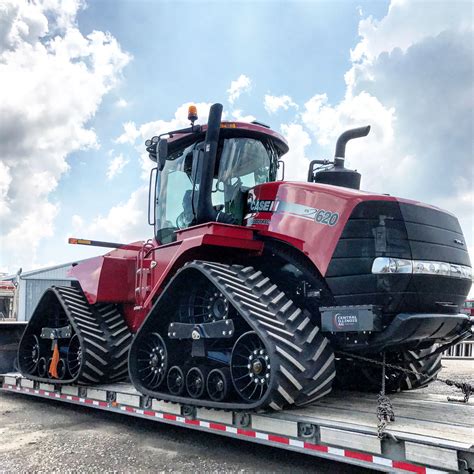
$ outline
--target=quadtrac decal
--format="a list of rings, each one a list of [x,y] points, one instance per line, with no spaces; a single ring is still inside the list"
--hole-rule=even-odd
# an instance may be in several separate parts
[[[289,203],[284,201],[272,200],[255,200],[249,202],[249,213],[246,217],[248,221],[246,225],[269,225],[269,219],[255,219],[250,215],[259,212],[286,213],[312,220],[316,223],[332,227],[336,225],[339,219],[339,214],[330,210],[314,208],[294,203]]]

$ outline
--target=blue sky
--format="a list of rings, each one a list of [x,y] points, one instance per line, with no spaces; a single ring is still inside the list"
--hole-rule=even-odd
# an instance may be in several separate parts
[[[346,128],[370,123],[373,127],[369,138],[350,147],[351,163],[363,173],[363,188],[421,200],[449,209],[460,217],[468,242],[472,249],[472,140],[472,115],[469,102],[472,91],[472,14],[470,2],[360,1],[262,1],[232,2],[88,1],[73,0],[31,4],[6,0],[0,18],[7,27],[0,37],[0,104],[0,115],[11,119],[0,125],[0,198],[1,238],[0,270],[8,272],[74,260],[102,250],[67,246],[67,236],[120,241],[151,238],[151,228],[145,225],[147,163],[142,143],[149,135],[184,122],[185,103],[201,103],[200,114],[204,121],[210,102],[222,102],[229,117],[257,117],[285,135],[290,143],[290,179],[304,179],[309,158],[331,156],[336,136]],[[435,139],[427,157],[420,136],[439,137],[451,123],[466,124],[456,128],[456,146],[448,139]],[[229,90],[233,82],[237,97],[231,101]],[[453,166],[445,167],[447,155]]]

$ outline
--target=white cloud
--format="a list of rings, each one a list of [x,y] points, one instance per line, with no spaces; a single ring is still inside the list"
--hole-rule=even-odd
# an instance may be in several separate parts
[[[122,172],[124,167],[129,163],[129,160],[125,159],[121,153],[120,154],[114,157],[109,161],[109,165],[106,174],[108,180],[111,180],[116,176]]]
[[[275,96],[270,95],[266,94],[264,98],[264,106],[267,112],[271,114],[276,113],[280,109],[288,110],[291,107],[298,109],[298,106],[289,95]]]
[[[245,115],[241,109],[234,109],[236,110],[232,110],[231,115],[233,120],[238,121],[245,122],[249,122],[249,123],[257,119],[256,118],[255,116],[249,114]]]
[[[75,24],[77,12],[83,2],[51,0],[39,2],[4,0],[0,6],[0,116],[4,118],[0,127],[0,154],[2,161],[0,169],[0,206],[2,217],[0,243],[2,263],[14,270],[19,266],[30,267],[36,264],[36,251],[42,239],[53,234],[55,218],[59,209],[59,203],[50,201],[50,193],[55,190],[62,175],[68,170],[67,155],[73,151],[99,145],[95,132],[88,125],[105,95],[119,80],[121,71],[130,59],[110,33],[95,31],[84,37]]]
[[[353,65],[346,75],[347,90],[340,103],[330,104],[325,94],[316,95],[306,103],[300,118],[328,154],[332,157],[334,143],[339,133],[348,128],[371,124],[373,129],[368,137],[351,142],[348,146],[347,155],[349,164],[362,172],[362,188],[427,202],[449,210],[459,218],[468,244],[473,245],[473,192],[474,164],[472,160],[472,141],[474,94],[472,79],[474,73],[472,33],[472,15],[470,2],[452,3],[435,2],[428,8],[421,2],[395,0],[386,16],[379,21],[369,18],[361,21],[359,27],[361,38],[352,53]]]
[[[147,210],[148,186],[144,185],[133,192],[127,200],[117,204],[110,209],[106,215],[100,215],[94,218],[90,224],[86,224],[85,220],[80,216],[76,215],[72,217],[71,223],[74,235],[81,235],[92,236],[93,239],[126,243],[145,240],[149,238],[152,233],[152,229],[147,223]]]
[[[140,134],[139,130],[137,130],[135,123],[131,121],[127,121],[123,125],[124,132],[120,136],[116,138],[115,142],[119,144],[134,144],[136,140]]]
[[[228,99],[229,103],[233,105],[235,101],[239,98],[241,94],[250,90],[252,84],[251,80],[247,75],[241,74],[237,80],[232,81],[230,87],[227,91],[229,95],[228,94]]]
[[[352,61],[366,60],[371,61],[383,53],[389,53],[398,48],[404,52],[411,46],[429,37],[433,37],[446,30],[455,30],[460,31],[472,29],[472,3],[464,0],[454,0],[447,2],[433,2],[429,3],[415,0],[392,0],[387,15],[380,20],[376,20],[371,16],[359,22],[359,33],[361,40],[351,52]]]
[[[285,172],[284,179],[286,180],[305,181],[307,176],[308,168],[310,162],[306,155],[306,148],[311,145],[311,139],[309,135],[300,124],[293,123],[282,125],[281,130],[283,135],[288,142],[290,150],[287,154],[283,156],[283,160],[285,163]]]
[[[130,104],[123,98],[121,98],[115,102],[115,106],[119,108],[125,108]]]

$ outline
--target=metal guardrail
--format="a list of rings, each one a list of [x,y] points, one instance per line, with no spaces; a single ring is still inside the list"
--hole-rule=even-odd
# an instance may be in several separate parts
[[[446,352],[443,353],[443,358],[454,359],[474,359],[474,340],[468,340],[470,341],[465,341],[449,348]]]

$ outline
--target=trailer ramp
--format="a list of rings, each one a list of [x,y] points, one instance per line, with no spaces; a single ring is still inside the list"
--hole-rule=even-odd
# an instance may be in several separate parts
[[[428,395],[414,392],[397,394],[391,397],[397,419],[386,428],[387,435],[382,441],[377,438],[376,396],[354,392],[335,393],[308,407],[268,413],[248,413],[205,409],[151,399],[139,393],[129,384],[123,383],[90,387],[78,386],[61,386],[32,381],[17,374],[11,373],[0,375],[0,386],[2,391],[20,393],[129,415],[245,440],[357,465],[380,471],[428,474],[471,472],[474,466],[474,405],[449,403],[444,395]]]

